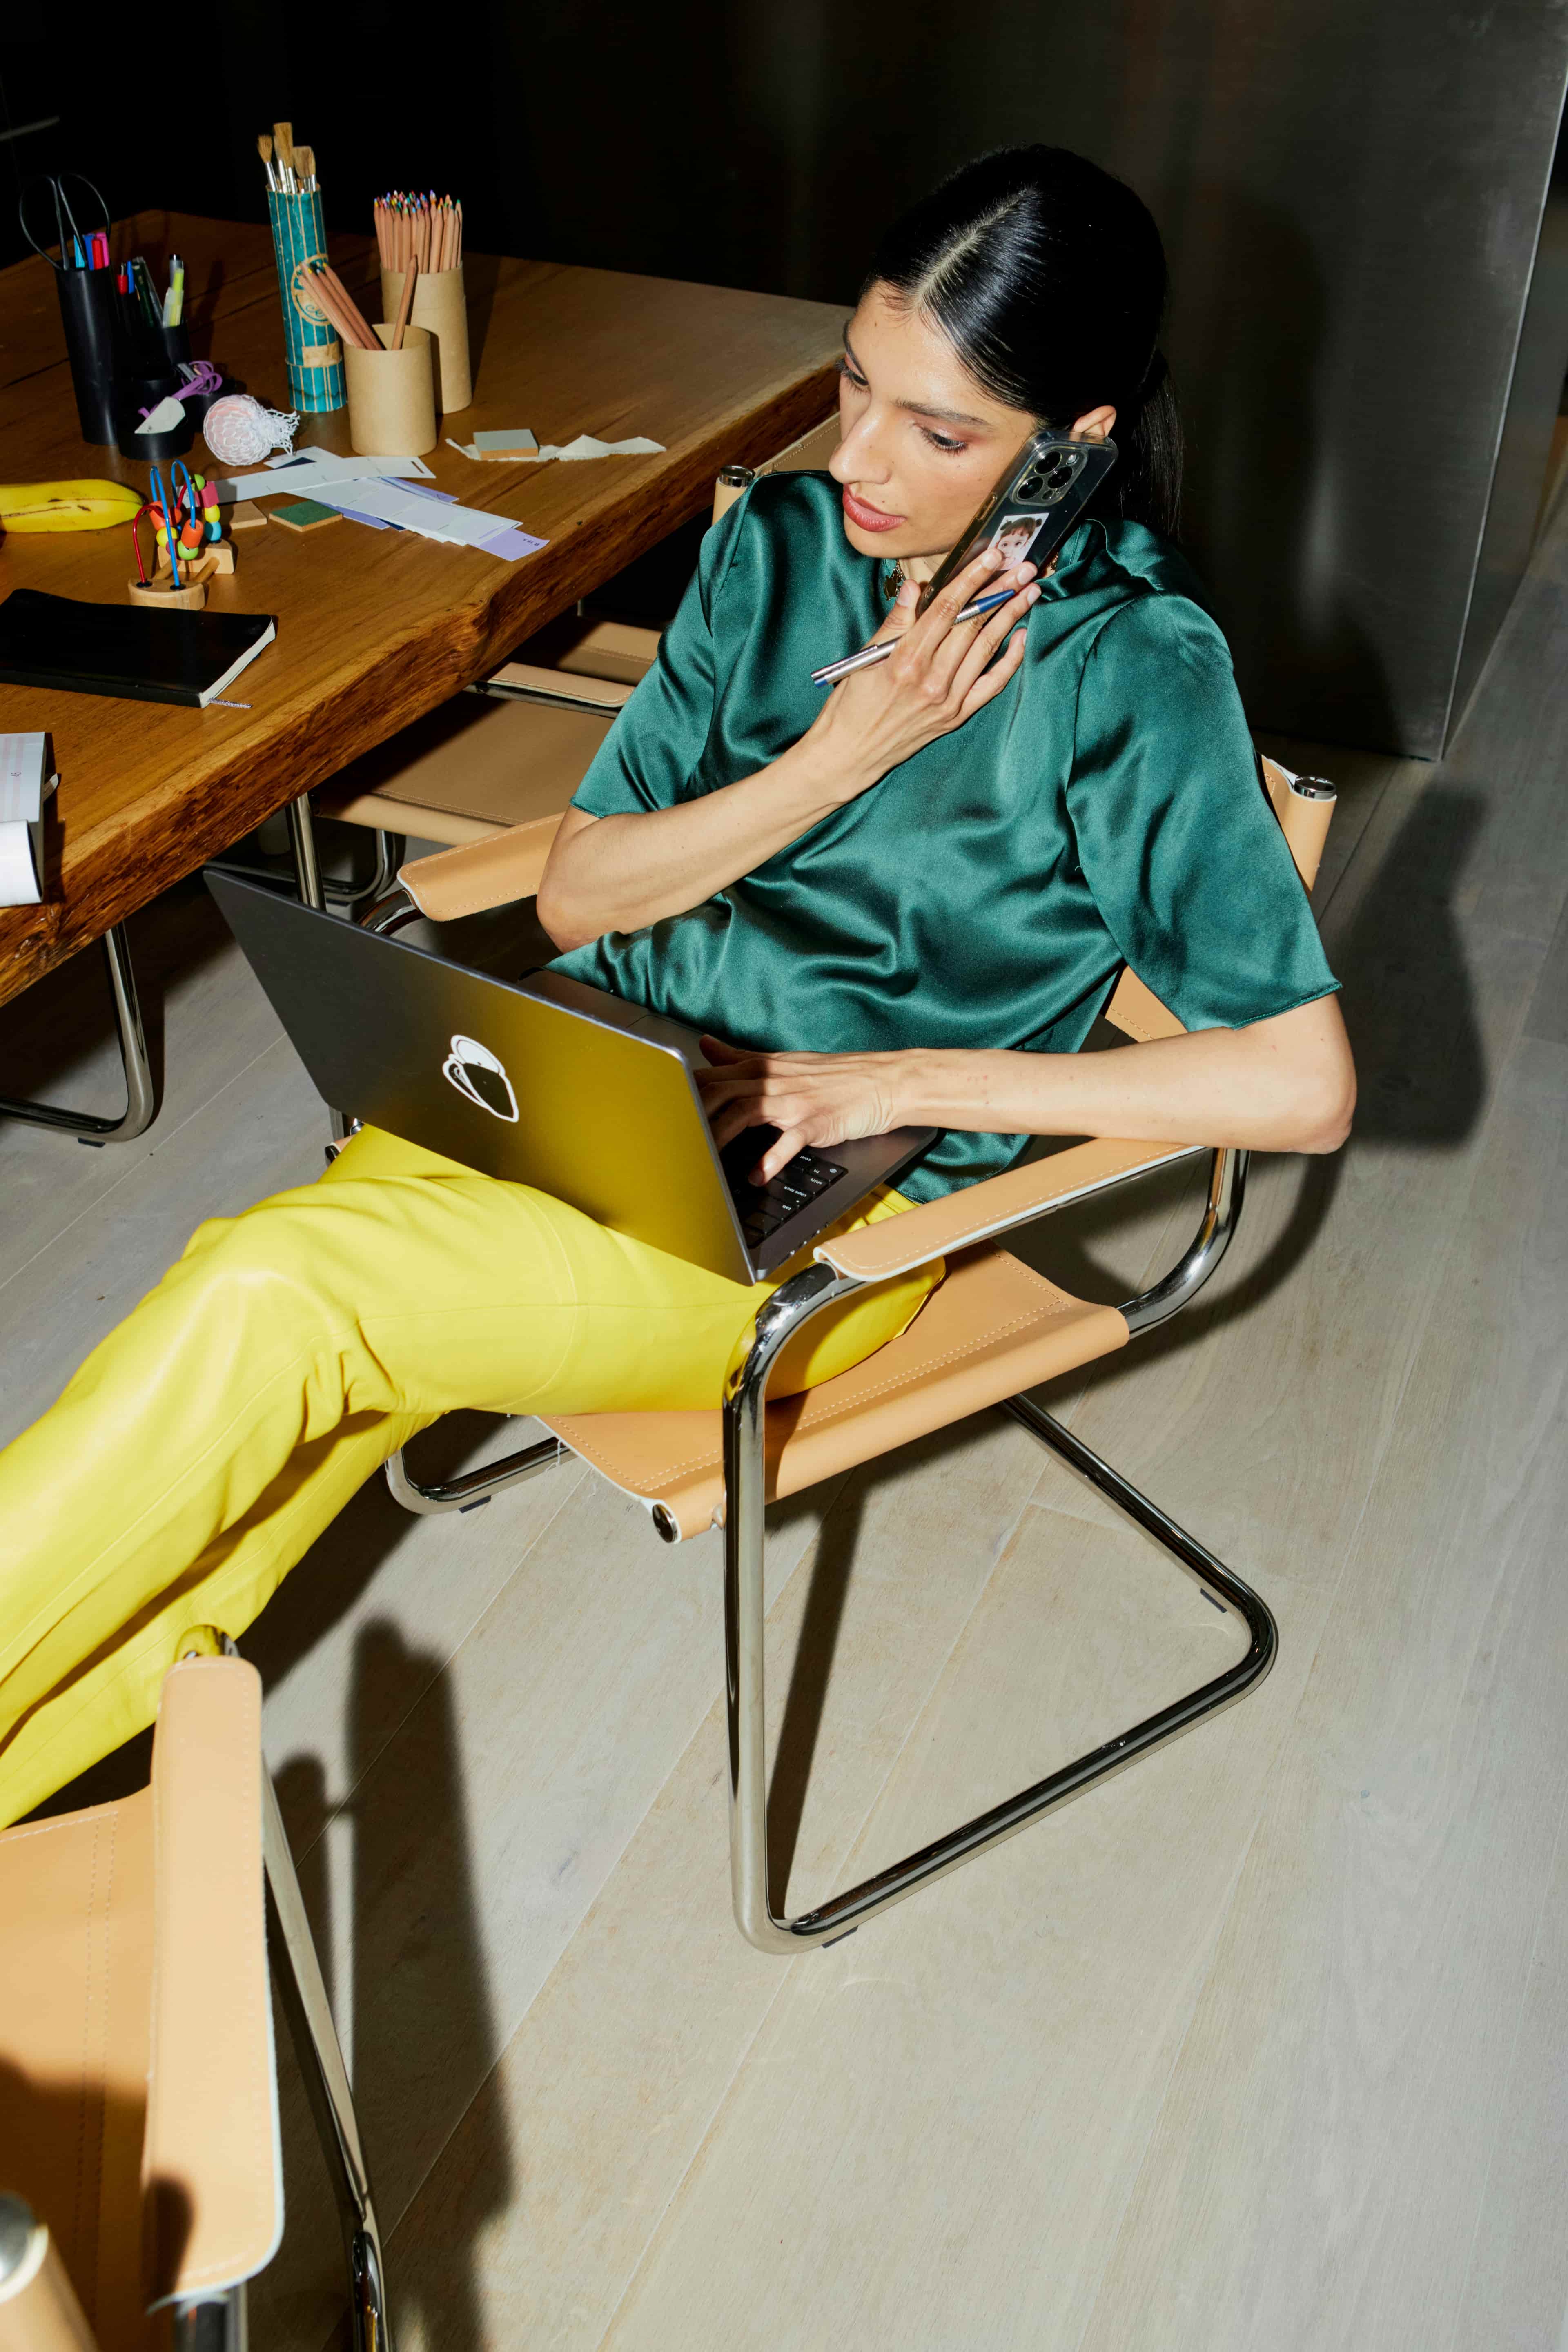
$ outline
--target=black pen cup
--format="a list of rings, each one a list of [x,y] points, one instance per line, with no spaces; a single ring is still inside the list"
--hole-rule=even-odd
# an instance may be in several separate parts
[[[194,442],[197,420],[190,415],[191,403],[182,403],[182,423],[166,432],[146,434],[139,431],[142,410],[151,411],[163,399],[178,391],[183,381],[175,368],[157,375],[122,375],[118,383],[118,446],[125,457],[153,462],[185,456]]]
[[[115,273],[111,268],[88,269],[65,268],[55,271],[69,366],[82,437],[90,445],[113,445],[116,441],[116,312]]]

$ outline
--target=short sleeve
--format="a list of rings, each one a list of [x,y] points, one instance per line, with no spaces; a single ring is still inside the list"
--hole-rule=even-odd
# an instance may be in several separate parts
[[[729,568],[750,496],[749,491],[704,535],[697,568],[675,616],[662,635],[657,660],[621,710],[574,795],[573,805],[594,816],[642,813],[672,806],[687,796],[712,727],[715,701],[715,666],[712,630],[713,605]]]
[[[1284,1013],[1336,989],[1291,854],[1266,798],[1223,635],[1200,607],[1185,597],[1157,593],[1122,606],[1100,630],[1081,677],[1068,803],[1082,872],[1103,920],[1129,966],[1189,1030],[1241,1026]]]

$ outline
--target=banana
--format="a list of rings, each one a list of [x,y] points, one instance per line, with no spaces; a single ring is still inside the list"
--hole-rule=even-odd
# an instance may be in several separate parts
[[[105,529],[129,522],[143,505],[142,496],[133,486],[105,479],[87,479],[0,485],[0,528],[8,532],[56,532]]]

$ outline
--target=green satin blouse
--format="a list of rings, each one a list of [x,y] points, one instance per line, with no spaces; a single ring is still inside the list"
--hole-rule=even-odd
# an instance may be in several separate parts
[[[709,902],[633,934],[611,934],[558,959],[554,968],[751,1048],[842,1051],[929,1047],[1064,1052],[1079,1049],[1127,962],[1189,1029],[1252,1024],[1334,990],[1306,898],[1262,786],[1225,642],[1184,559],[1142,525],[1087,521],[1070,536],[1029,617],[1021,671],[994,701]],[[821,706],[810,669],[866,641],[886,614],[878,563],[847,544],[837,484],[822,474],[787,473],[760,479],[704,539],[699,568],[651,670],[618,718],[574,798],[591,815],[654,810],[715,791],[765,768],[808,729]],[[907,1198],[926,1201],[1011,1164],[1029,1138],[947,1130],[899,1183]]]

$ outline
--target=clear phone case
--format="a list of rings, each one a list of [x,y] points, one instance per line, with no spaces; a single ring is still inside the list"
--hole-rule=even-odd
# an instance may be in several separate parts
[[[991,543],[1002,546],[1008,562],[1033,562],[1041,574],[1118,459],[1114,442],[1080,439],[1046,430],[1032,436],[921,594],[920,608],[922,612],[942,587]]]

